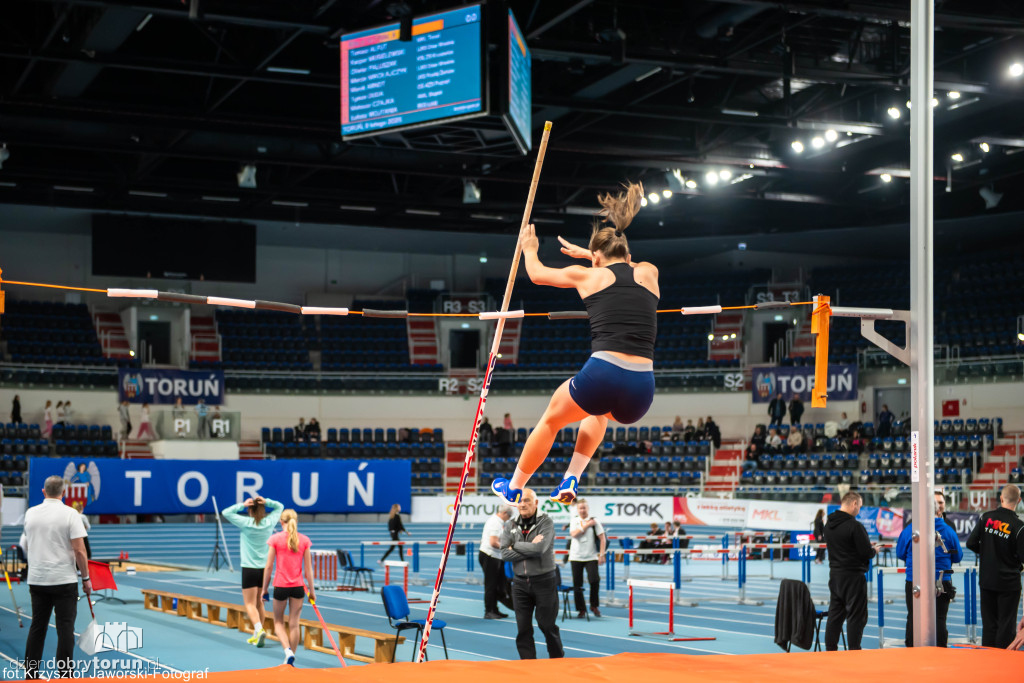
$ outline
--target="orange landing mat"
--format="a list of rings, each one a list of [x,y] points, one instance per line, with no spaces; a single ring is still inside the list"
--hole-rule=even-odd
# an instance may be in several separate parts
[[[805,653],[783,653],[762,655],[710,656],[626,653],[602,658],[571,658],[558,660],[510,661],[432,661],[426,664],[396,663],[325,669],[298,669],[282,666],[259,670],[211,673],[207,680],[218,683],[364,683],[415,681],[419,683],[480,683],[484,681],[560,680],[593,683],[651,683],[658,681],[677,683],[682,680],[718,683],[791,682],[820,683],[833,680],[890,681],[901,683],[948,681],[1008,681],[1024,679],[1024,652],[976,648],[901,648],[897,649]]]

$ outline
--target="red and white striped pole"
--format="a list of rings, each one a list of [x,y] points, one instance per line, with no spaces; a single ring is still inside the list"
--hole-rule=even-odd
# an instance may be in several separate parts
[[[470,468],[475,456],[480,426],[503,332],[505,316],[499,315],[496,322],[496,327],[483,384],[477,408],[471,435],[447,533],[416,660],[418,662],[424,661],[429,638],[451,545]],[[521,225],[521,230],[528,225],[552,125],[549,120],[545,123]],[[516,248],[500,310],[501,314],[507,314],[513,286],[517,272],[522,248],[517,236]]]

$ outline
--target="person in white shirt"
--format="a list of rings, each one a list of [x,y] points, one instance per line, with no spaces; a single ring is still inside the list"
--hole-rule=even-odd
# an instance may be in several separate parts
[[[576,607],[579,618],[586,618],[586,606],[582,584],[584,571],[587,575],[587,580],[590,585],[590,603],[591,613],[596,617],[600,617],[599,602],[600,577],[598,566],[604,564],[607,542],[605,531],[600,522],[589,515],[589,505],[585,499],[581,498],[576,501],[576,515],[570,523],[570,534],[572,538],[569,557],[572,573]]]
[[[47,478],[44,484],[44,502],[25,511],[24,529],[20,543],[27,554],[28,572],[27,582],[29,586],[32,605],[32,619],[25,647],[25,661],[26,679],[39,678],[39,669],[51,614],[55,615],[55,623],[58,639],[55,658],[55,671],[44,672],[47,677],[70,677],[74,666],[75,624],[78,597],[76,567],[81,574],[84,591],[88,597],[92,592],[87,555],[84,540],[87,534],[80,513],[62,502],[66,482],[62,477],[54,475]]]
[[[513,509],[510,505],[499,505],[497,511],[489,517],[484,526],[478,558],[484,574],[484,585],[485,619],[494,619],[507,618],[508,614],[500,612],[497,606],[499,602],[511,610],[513,606],[511,600],[508,596],[507,583],[500,546],[500,539],[505,523],[512,517]]]

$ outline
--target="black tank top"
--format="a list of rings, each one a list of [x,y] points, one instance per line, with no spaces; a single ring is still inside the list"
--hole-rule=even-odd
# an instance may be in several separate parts
[[[634,280],[633,267],[626,263],[615,263],[606,267],[616,276],[613,284],[583,299],[588,312],[592,338],[592,351],[613,351],[639,356],[653,360],[657,329],[656,312],[659,298]]]

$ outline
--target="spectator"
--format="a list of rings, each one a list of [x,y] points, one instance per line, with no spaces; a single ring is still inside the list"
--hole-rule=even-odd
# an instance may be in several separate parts
[[[782,449],[783,441],[775,428],[769,428],[769,433],[765,443],[765,451],[779,452]]]
[[[12,401],[11,418],[11,422],[15,424],[19,424],[22,422],[21,405],[19,395],[15,395]]]
[[[303,417],[300,417],[298,423],[293,427],[294,437],[295,441],[305,441],[307,437],[307,433],[308,427]]]
[[[892,424],[894,417],[887,404],[883,404],[882,409],[878,417],[878,428],[876,431],[877,436],[881,438],[887,437],[891,435]]]
[[[715,448],[720,448],[721,444],[721,433],[717,425],[713,420],[710,414],[705,422],[705,438],[711,441]]]
[[[197,435],[200,440],[209,437],[207,415],[208,417],[208,408],[203,399],[200,398],[195,407],[195,411],[198,418]]]
[[[510,413],[505,413],[503,420],[503,428],[509,433],[514,435],[514,429]]]
[[[683,431],[682,437],[684,441],[689,441],[694,439],[695,429],[692,419],[688,419]]]
[[[71,506],[81,517],[81,521],[85,530],[87,535],[82,539],[84,543],[87,559],[91,559],[91,545],[89,541],[88,534],[91,530],[91,525],[87,517],[83,512],[84,508],[82,501],[76,499]]]
[[[309,440],[314,441],[319,441],[321,438],[321,430],[320,425],[316,417],[311,417],[310,421],[306,429],[306,435]]]
[[[673,523],[674,533],[674,537],[679,538],[679,547],[684,549],[688,548],[689,540],[686,536],[686,532],[679,521],[675,520]]]
[[[63,400],[58,402],[55,408],[55,424],[63,427],[65,424],[65,413]]]
[[[576,514],[570,524],[570,535],[572,539],[569,555],[571,566],[576,608],[579,618],[586,618],[586,603],[584,599],[583,576],[585,571],[590,587],[590,612],[596,617],[601,617],[599,595],[600,582],[599,565],[604,565],[607,546],[607,538],[604,528],[598,520],[589,516],[589,505],[584,498],[579,498],[576,503]]]
[[[507,618],[508,614],[501,612],[498,607],[499,602],[509,609],[514,609],[509,593],[501,553],[501,537],[504,526],[511,518],[514,510],[511,505],[499,505],[495,513],[490,516],[484,525],[478,556],[478,560],[484,575],[484,619],[494,619]]]
[[[790,431],[786,441],[787,446],[795,453],[800,453],[804,451],[805,447],[804,437],[802,431],[798,426],[794,426]]]
[[[538,510],[537,496],[532,489],[525,488],[522,495],[519,519],[506,522],[502,535],[501,544],[503,559],[513,563],[513,584],[512,593],[517,625],[516,645],[521,659],[536,659],[536,648],[532,623],[535,613],[537,623],[545,637],[549,658],[560,658],[565,655],[556,621],[558,610],[557,577],[553,553],[554,526],[550,517]]]
[[[850,426],[850,420],[849,420],[846,412],[841,412],[841,418],[838,422],[837,425],[841,436],[847,436],[849,432]]]
[[[813,536],[815,543],[821,544],[825,542],[824,534],[825,530],[824,519],[825,521],[825,509],[819,509],[813,521]],[[820,547],[816,549],[816,554],[814,562],[817,564],[823,564],[825,555],[825,548]]]
[[[53,421],[52,402],[47,399],[44,409],[44,426],[41,434],[43,438],[49,438],[52,431]]]
[[[71,406],[71,401],[66,401],[64,405],[64,419],[65,427],[74,423],[74,417],[73,410]]]
[[[759,450],[763,452],[766,440],[766,436],[762,425],[756,425],[755,431],[750,440],[751,445],[756,444]]]
[[[121,426],[121,437],[124,441],[130,437],[132,427],[130,419],[129,404],[127,400],[123,400],[119,406],[118,413]]]
[[[702,418],[698,418],[697,424],[695,428],[694,437],[695,439],[700,440],[705,438],[705,424]]]
[[[479,429],[478,439],[479,443],[483,443],[490,444],[494,439],[494,435],[493,428],[487,417],[484,417],[481,425]]]
[[[936,491],[934,511],[935,517],[935,571],[936,609],[936,643],[938,647],[947,647],[948,633],[946,623],[949,607],[956,593],[952,583],[952,563],[957,563],[961,561],[963,554],[956,531],[944,521],[945,500],[941,492]],[[904,560],[906,567],[905,598],[908,612],[905,633],[905,647],[914,647],[913,632],[914,597],[913,592],[913,560],[912,545],[913,527],[907,524],[898,538],[896,553],[898,558]],[[933,585],[930,576],[927,582],[919,578],[921,590],[930,589]],[[1019,587],[1019,575],[1013,579]],[[1015,598],[1014,611],[1017,604]]]
[[[854,429],[849,442],[850,446],[849,448],[850,452],[859,453],[863,452],[865,445],[865,439],[862,438],[859,430]]]
[[[140,426],[136,438],[139,439],[143,439],[147,434],[152,439],[156,439],[157,437],[150,420],[150,411],[148,403],[143,403],[141,410]]]
[[[1014,627],[1021,591],[1019,578],[1024,560],[1024,525],[1015,512],[1021,497],[1020,489],[1014,485],[1005,485],[1000,494],[1000,508],[983,513],[966,542],[967,547],[979,555],[980,567],[979,576],[981,613],[983,622],[982,645],[986,647],[1006,648],[1014,639]]]
[[[92,592],[87,555],[83,539],[87,536],[80,514],[62,502],[66,482],[55,474],[44,481],[44,501],[26,511],[23,534],[20,543],[27,554],[28,574],[27,578],[32,604],[32,619],[25,646],[25,661],[26,679],[37,679],[50,618],[54,613],[57,638],[55,661],[56,671],[47,672],[48,677],[70,677],[73,673],[75,636],[74,631],[78,597],[76,567],[81,574],[83,589],[89,600]]]
[[[411,532],[406,530],[402,521],[400,511],[400,503],[394,503],[391,508],[387,525],[390,538],[392,542],[383,556],[378,560],[378,564],[383,564],[384,561],[392,551],[399,547],[398,543],[402,532],[411,537]],[[401,558],[402,552],[400,549],[398,558]]]
[[[804,412],[804,405],[799,395],[795,393],[792,396],[789,406],[789,411],[791,424],[796,425],[801,424],[801,419]]]
[[[876,548],[871,544],[866,530],[856,518],[862,506],[861,494],[851,491],[842,496],[840,508],[827,517],[825,536],[830,568],[829,588],[830,598],[825,641],[826,651],[837,651],[844,620],[847,626],[847,641],[849,650],[860,650],[863,631],[868,619],[866,573],[869,567],[869,562],[876,554]]]
[[[787,410],[785,401],[779,391],[769,404],[768,411],[770,418],[769,427],[774,426],[780,426],[785,418]]]
[[[673,435],[679,435],[683,432],[684,426],[681,416],[677,415],[674,420],[672,427],[672,431]]]
[[[757,443],[751,442],[747,447],[743,464],[743,469],[747,470],[757,469],[762,452]]]
[[[185,438],[188,434],[189,428],[186,419],[186,412],[181,397],[177,397],[172,410],[172,417],[174,420],[176,435],[180,438]]]

